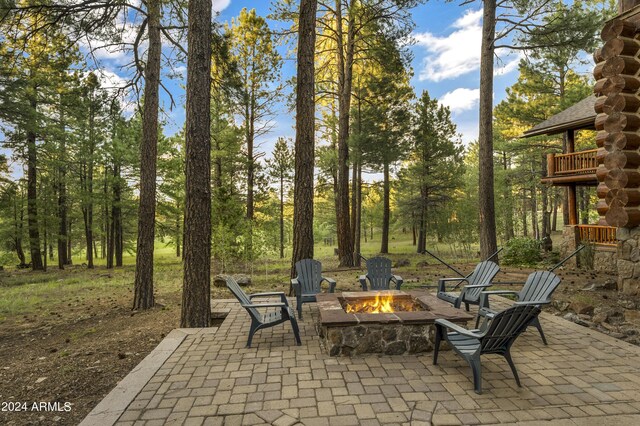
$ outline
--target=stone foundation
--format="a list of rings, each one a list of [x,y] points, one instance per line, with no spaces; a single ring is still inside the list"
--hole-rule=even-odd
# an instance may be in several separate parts
[[[369,353],[376,353],[388,355],[399,355],[409,353],[432,352],[435,335],[435,325],[431,324],[425,325],[390,325],[363,325],[340,327],[321,327],[320,333],[330,356],[344,356],[359,355]]]
[[[618,256],[615,246],[592,245],[593,253],[593,268],[595,271],[616,273],[616,263]],[[577,236],[576,227],[571,225],[564,226],[562,240],[560,246],[560,257],[564,258],[576,250],[580,243]],[[577,268],[587,266],[585,265],[580,265],[581,254],[590,248],[586,247],[577,255],[567,261],[565,265]]]
[[[618,286],[624,293],[636,295],[640,294],[640,227],[636,227],[631,229],[623,228],[619,228],[617,232],[617,237],[618,241],[617,252]]]

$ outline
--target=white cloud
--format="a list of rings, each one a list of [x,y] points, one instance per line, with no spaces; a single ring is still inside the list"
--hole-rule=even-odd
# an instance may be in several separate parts
[[[232,0],[213,0],[212,5],[212,10],[214,13],[218,13],[222,11],[228,7],[231,1]]]
[[[512,50],[506,55],[505,55],[499,60],[497,65],[494,70],[494,76],[502,76],[507,74],[517,69],[521,59],[525,58],[524,53],[520,52],[514,54]]]
[[[456,20],[452,26],[455,30],[446,37],[440,37],[428,32],[413,35],[419,46],[423,46],[429,54],[425,58],[423,62],[424,67],[419,74],[420,81],[429,80],[437,82],[443,80],[456,77],[478,69],[480,64],[480,56],[482,25],[482,10],[475,11],[467,10],[464,15]]]
[[[457,130],[461,135],[461,139],[464,146],[468,146],[469,144],[478,140],[479,126],[477,120],[473,120],[475,121],[462,123],[457,123]]]
[[[117,97],[122,109],[126,114],[130,114],[135,111],[136,105],[127,93],[124,91],[118,90],[124,88],[129,82],[126,78],[122,77],[113,71],[104,68],[100,68],[92,71],[86,72],[85,77],[91,72],[95,74],[102,88],[112,95]]]
[[[452,113],[454,114],[475,108],[479,100],[479,89],[458,88],[446,93],[439,100],[440,104],[449,107]]]
[[[453,32],[446,36],[440,37],[428,32],[413,34],[418,46],[424,47],[428,53],[423,61],[423,67],[418,76],[420,81],[428,80],[436,82],[457,77],[477,70],[480,66],[480,60],[482,29],[482,10],[476,11],[468,10],[452,24]],[[494,72],[494,76],[503,76],[517,69],[520,60],[524,57],[521,52],[507,51],[497,62]]]

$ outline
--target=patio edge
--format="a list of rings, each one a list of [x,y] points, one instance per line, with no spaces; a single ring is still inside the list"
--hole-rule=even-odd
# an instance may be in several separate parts
[[[189,335],[205,332],[214,333],[218,328],[203,329],[199,328],[173,329],[131,372],[130,372],[117,384],[113,390],[103,398],[83,420],[79,425],[84,426],[109,426],[114,425],[127,408],[158,370],[175,351],[185,339]]]

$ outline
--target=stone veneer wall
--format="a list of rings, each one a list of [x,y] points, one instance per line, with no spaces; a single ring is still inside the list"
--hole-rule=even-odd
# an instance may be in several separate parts
[[[605,272],[616,272],[616,266],[617,252],[615,247],[601,247],[595,246],[595,250],[593,264],[594,270]],[[564,258],[576,250],[578,246],[575,227],[570,225],[564,227],[561,244],[560,245],[560,254],[561,258]],[[567,266],[578,267],[578,256],[575,256],[566,263]]]
[[[353,326],[320,326],[320,335],[330,356],[348,356],[375,353],[390,355],[399,355],[407,353],[418,353],[432,351],[435,338],[435,324],[412,325],[402,324],[361,324]]]
[[[618,284],[618,289],[622,290],[624,293],[637,295],[640,294],[640,227],[636,227],[631,229],[623,228],[618,229],[617,233],[618,245],[617,254]]]

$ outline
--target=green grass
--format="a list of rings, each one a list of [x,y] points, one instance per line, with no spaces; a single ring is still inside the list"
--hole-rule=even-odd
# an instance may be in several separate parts
[[[103,259],[97,259],[93,270],[88,270],[79,257],[74,258],[74,265],[62,271],[58,270],[56,261],[50,262],[48,272],[35,272],[10,268],[0,272],[0,322],[9,317],[46,312],[57,307],[63,307],[85,303],[92,303],[96,300],[116,296],[132,297],[132,293],[135,269],[135,257],[127,253],[124,258],[124,267],[107,270]],[[221,271],[217,263],[212,273],[243,273],[251,275],[254,289],[283,288],[288,284],[291,252],[289,247],[283,259],[273,256],[257,259],[252,262],[239,262],[232,265],[226,265],[225,271]],[[161,304],[166,297],[179,297],[182,287],[182,266],[180,260],[175,255],[175,248],[160,242],[156,244],[154,260],[154,271],[156,298]],[[389,246],[391,252],[388,256],[395,260],[402,258],[410,261],[411,265],[403,270],[414,270],[416,263],[427,260],[430,264],[436,263],[431,257],[415,253],[410,234],[400,234],[397,239],[391,239]],[[476,261],[459,250],[454,251],[450,245],[430,243],[428,249],[455,265]],[[315,258],[322,261],[324,270],[329,271],[338,269],[338,260],[334,253],[334,246],[326,246],[321,243],[315,246]],[[362,241],[362,256],[369,257],[376,255],[380,247],[379,237],[366,242]],[[354,277],[359,272],[354,271]]]

